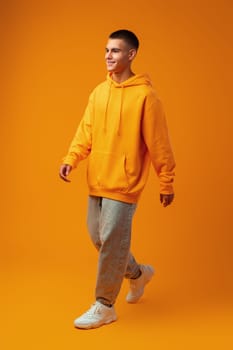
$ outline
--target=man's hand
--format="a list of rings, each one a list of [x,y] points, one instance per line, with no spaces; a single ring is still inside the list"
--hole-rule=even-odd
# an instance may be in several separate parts
[[[67,164],[62,164],[64,165],[61,165],[59,173],[60,178],[67,182],[71,182],[70,181],[67,177],[71,171],[72,170],[72,166],[71,166]]]
[[[174,194],[160,194],[160,202],[162,203],[163,207],[166,207],[171,204],[174,198]]]

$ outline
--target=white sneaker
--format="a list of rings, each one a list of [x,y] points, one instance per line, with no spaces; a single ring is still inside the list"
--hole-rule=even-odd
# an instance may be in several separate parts
[[[87,312],[86,312],[74,321],[74,326],[78,328],[87,329],[100,327],[100,326],[111,323],[112,322],[117,320],[117,317],[114,308],[114,306],[110,307],[108,307],[104,305],[97,301],[96,301]]]
[[[146,284],[150,281],[154,274],[154,269],[152,266],[148,265],[140,265],[141,275],[139,278],[135,279],[129,279],[129,283],[130,289],[128,294],[126,297],[126,301],[129,303],[135,303],[140,299],[144,292],[144,288]]]

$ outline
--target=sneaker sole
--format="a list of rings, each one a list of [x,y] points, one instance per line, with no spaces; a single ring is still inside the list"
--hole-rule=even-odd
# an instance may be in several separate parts
[[[74,327],[78,329],[93,329],[98,328],[102,326],[107,325],[111,323],[116,321],[117,319],[117,317],[109,320],[106,320],[103,324],[101,321],[101,323],[86,325],[80,325],[82,324],[78,325],[74,324]]]

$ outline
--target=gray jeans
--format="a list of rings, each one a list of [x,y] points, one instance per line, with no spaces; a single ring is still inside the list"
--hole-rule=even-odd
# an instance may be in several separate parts
[[[88,228],[92,241],[99,252],[98,269],[96,285],[96,300],[110,306],[115,303],[118,294],[124,277],[129,278],[133,278],[139,274],[139,265],[133,256],[130,252],[132,218],[136,208],[136,204],[131,204],[123,202],[100,197],[89,196],[88,203],[88,215],[87,222]]]

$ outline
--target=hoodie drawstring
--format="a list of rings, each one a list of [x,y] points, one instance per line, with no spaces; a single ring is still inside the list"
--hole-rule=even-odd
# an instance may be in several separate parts
[[[105,134],[107,130],[107,115],[109,102],[111,93],[112,82],[111,81],[109,87],[108,91],[108,95],[105,109],[104,121],[104,125],[103,130]]]
[[[122,117],[123,102],[124,92],[124,85],[122,85],[121,88],[120,106],[120,110],[118,122],[117,135],[120,136],[121,127]]]
[[[122,115],[123,100],[124,94],[124,85],[123,85],[120,87],[121,91],[120,101],[119,116],[117,130],[117,134],[119,137],[121,129]],[[104,119],[104,123],[103,130],[105,134],[107,132],[107,128],[108,112],[108,108],[111,95],[112,82],[110,82],[106,104],[105,111]]]

